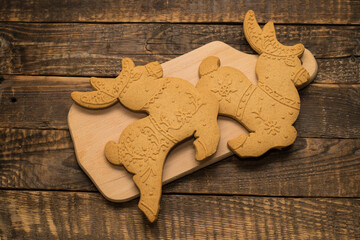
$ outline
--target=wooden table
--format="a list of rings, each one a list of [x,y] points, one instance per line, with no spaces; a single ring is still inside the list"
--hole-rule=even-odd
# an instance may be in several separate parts
[[[311,1],[306,4],[301,1],[231,1],[193,1],[189,0],[165,1],[101,1],[79,0],[62,1],[46,0],[29,1],[15,0],[0,0],[0,239],[160,239],[194,239],[360,239],[360,78],[359,74],[360,1]],[[70,93],[75,90],[90,91],[89,76],[113,77],[120,73],[120,61],[125,56],[133,58],[138,65],[153,61],[164,62],[214,40],[220,40],[244,52],[253,53],[243,35],[242,24],[245,12],[249,9],[255,10],[259,22],[264,23],[271,19],[275,20],[279,41],[288,45],[301,42],[316,56],[320,71],[314,82],[301,92],[302,109],[297,123],[298,138],[292,146],[280,151],[271,151],[264,156],[254,159],[240,159],[233,156],[165,186],[158,221],[151,225],[137,207],[137,199],[124,203],[113,203],[104,199],[77,164],[66,118],[71,104]]]

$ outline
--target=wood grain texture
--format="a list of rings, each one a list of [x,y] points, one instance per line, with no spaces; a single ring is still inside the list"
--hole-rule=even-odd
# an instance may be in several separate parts
[[[359,139],[336,139],[298,138],[293,145],[280,151],[274,150],[263,156],[255,159],[240,159],[235,156],[222,161],[193,174],[189,177],[170,184],[165,187],[165,192],[170,193],[189,192],[207,194],[243,194],[271,196],[309,196],[360,197],[360,143]]]
[[[120,204],[110,203],[96,193],[1,191],[0,198],[0,237],[5,240],[10,239],[26,239],[30,238],[43,239],[159,239],[187,239],[191,238],[204,239],[349,239],[359,239],[360,217],[358,213],[360,209],[360,199],[306,198],[283,198],[235,196],[164,195],[161,202],[162,208],[157,222],[149,224],[137,207],[136,201]]]
[[[359,239],[360,154],[359,129],[359,65],[360,2],[356,0],[306,1],[280,0],[253,0],[200,1],[182,0],[167,1],[149,0],[105,1],[73,0],[60,1],[50,0],[0,0],[0,128],[0,162],[0,239],[187,239]],[[69,95],[72,90],[88,90],[88,78],[74,78],[64,79],[55,77],[1,76],[6,74],[115,77],[120,71],[120,60],[125,56],[133,58],[137,65],[156,60],[162,63],[211,41],[221,40],[244,52],[253,53],[243,37],[241,24],[248,9],[255,9],[259,22],[264,23],[271,19],[275,21],[280,40],[285,44],[303,43],[317,57],[319,72],[314,84],[301,93],[303,105],[297,127],[301,129],[300,134],[312,138],[298,138],[294,145],[282,151],[273,151],[258,159],[239,159],[232,157],[165,186],[159,222],[150,225],[137,207],[137,200],[121,204],[108,203],[99,193],[82,191],[97,191],[91,182],[77,165],[65,118],[71,103]],[[312,198],[266,197],[267,196],[308,196]],[[27,191],[26,189],[46,189],[51,191]],[[305,125],[312,126],[304,132]],[[259,195],[254,197],[237,195]]]
[[[11,127],[22,128],[53,129],[68,129],[67,116],[70,107],[73,102],[70,97],[71,91],[90,91],[89,78],[58,77],[7,76],[0,84],[1,95],[0,96],[0,127],[7,128]],[[356,138],[360,136],[360,113],[358,110],[360,107],[360,85],[356,84],[312,84],[300,92],[301,100],[301,108],[300,115],[295,125],[300,137],[323,137]],[[121,107],[119,104],[113,107]]]
[[[242,25],[213,25],[191,24],[76,24],[72,23],[64,24],[34,23],[3,23],[0,27],[0,74],[50,75],[83,76],[117,76],[120,71],[120,61],[124,56],[134,59],[136,64],[141,65],[151,61],[158,61],[162,62],[195,49],[207,43],[217,40],[222,41],[239,50],[246,53],[254,53],[243,36]],[[360,49],[357,41],[360,37],[360,26],[328,26],[306,25],[277,25],[276,30],[279,41],[286,45],[292,45],[301,42],[313,53],[316,58],[336,58],[355,57],[360,56]]]
[[[314,84],[301,91],[300,95],[301,101],[301,107],[300,114],[294,126],[298,131],[298,136],[309,137],[320,137],[343,138],[359,138],[360,128],[360,111],[360,85],[325,84],[323,85]]]
[[[360,83],[360,58],[352,56],[352,57],[339,58],[331,59],[317,59],[318,67],[318,73],[313,83],[338,83],[353,84]]]
[[[281,1],[267,1],[263,0],[247,1],[243,0],[239,1],[233,0],[224,1],[218,0],[209,2],[204,0],[198,1],[185,0],[165,1],[153,0],[149,1],[145,0],[138,1],[132,0],[113,1],[107,0],[99,2],[75,0],[62,1],[50,0],[52,1],[41,0],[25,2],[20,0],[1,0],[0,4],[2,7],[0,10],[0,21],[19,21],[42,22],[220,22],[234,22],[241,23],[247,10],[252,9],[257,11],[259,22],[267,22],[270,18],[279,23],[300,23],[323,24],[360,24],[358,14],[360,10],[359,2],[347,0],[343,1],[337,0],[316,2],[283,0]]]
[[[2,188],[49,189],[82,190],[93,191],[96,189],[86,175],[80,169],[76,161],[72,142],[68,130],[42,130],[0,129],[0,153],[1,157],[0,164],[0,179]]]
[[[259,158],[253,159],[242,159],[231,157],[174,182],[164,186],[164,193],[223,194],[243,194],[277,196],[356,197],[360,197],[360,139],[332,139],[298,138],[292,146],[281,151],[274,150]],[[96,191],[90,180],[81,170],[76,160],[69,132],[65,130],[0,129],[0,188],[23,189],[42,189],[84,191]]]

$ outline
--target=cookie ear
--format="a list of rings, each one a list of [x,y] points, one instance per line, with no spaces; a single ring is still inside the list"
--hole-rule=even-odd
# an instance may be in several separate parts
[[[135,65],[133,61],[129,58],[123,58],[122,61],[122,73],[123,71],[125,72],[129,72],[133,67],[134,69]]]
[[[210,73],[217,70],[219,68],[220,64],[220,60],[218,57],[212,56],[208,56],[210,57],[205,58],[201,63],[199,67],[199,73],[200,77],[201,77]]]
[[[149,75],[154,77],[157,78],[161,78],[163,75],[163,70],[161,65],[157,62],[152,62],[150,63],[145,65],[146,70],[148,71]]]

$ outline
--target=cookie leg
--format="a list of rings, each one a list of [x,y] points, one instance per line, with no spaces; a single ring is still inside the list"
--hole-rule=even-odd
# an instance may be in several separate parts
[[[138,206],[144,213],[150,222],[154,222],[157,218],[159,211],[160,205],[160,201],[162,189],[162,173],[163,163],[162,165],[157,167],[155,166],[150,166],[144,171],[135,175],[134,175],[133,179],[135,183],[140,190],[140,200]]]
[[[148,157],[145,155],[131,160],[121,156],[124,151],[124,146],[120,144],[116,144],[111,141],[106,146],[105,150],[106,158],[112,163],[116,165],[122,164],[128,171],[134,174],[133,179],[140,192],[140,200],[138,206],[146,215],[150,222],[154,222],[157,218],[158,214],[161,195],[162,183],[163,166],[168,150],[157,154],[152,153],[148,153],[150,157]]]
[[[234,139],[228,141],[228,147],[232,150],[234,151],[234,149],[238,149],[239,148],[244,144],[248,137],[246,134],[243,134],[238,137]]]
[[[128,172],[134,174],[133,179],[140,192],[140,196],[139,207],[151,222],[155,221],[158,215],[161,195],[162,181],[163,167],[166,156],[174,144],[165,138],[152,124],[149,118],[147,117],[130,124],[122,133],[119,140],[119,145],[112,141],[108,142],[105,147],[105,155],[108,161],[116,165],[123,165]]]
[[[259,134],[254,132],[249,134],[251,135],[243,137],[245,135],[241,135],[239,138],[231,140],[228,142],[228,146],[231,150],[233,152],[239,156],[242,157],[257,157],[265,153],[269,148],[262,138],[261,134]]]
[[[292,125],[287,125],[289,126],[283,127],[281,134],[280,134],[276,137],[278,137],[277,141],[279,142],[273,143],[272,149],[273,148],[281,149],[290,145],[294,143],[296,139],[297,135],[297,131],[296,130]]]
[[[228,141],[229,148],[236,154],[241,157],[256,157],[260,156],[269,150],[273,148],[282,148],[291,145],[295,141],[297,134],[296,129],[292,126],[282,127],[282,131],[279,132],[271,131],[268,129],[259,129],[252,133],[248,137],[243,135],[236,139]]]
[[[140,200],[138,206],[146,215],[150,222],[154,222],[156,219],[159,211],[159,207],[161,195],[162,181],[162,175],[163,165],[166,155],[161,154],[162,156],[158,155],[156,160],[147,158],[145,156],[132,161],[126,161],[126,157],[124,162],[121,161],[121,155],[119,158],[119,152],[123,151],[121,144],[116,144],[112,141],[107,143],[105,150],[106,158],[112,163],[116,165],[124,164],[124,167],[129,171],[135,174],[133,177],[134,182],[140,191]]]
[[[196,139],[193,144],[194,144],[196,151],[196,157],[195,155],[196,160],[202,160],[210,156],[216,152],[220,137],[220,132],[218,124],[216,118],[215,120],[206,122],[202,122],[200,127],[196,130],[195,135]]]

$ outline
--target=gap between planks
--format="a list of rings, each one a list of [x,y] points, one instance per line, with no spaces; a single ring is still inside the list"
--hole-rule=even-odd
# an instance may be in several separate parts
[[[170,193],[163,192],[162,195],[187,196],[209,196],[230,197],[234,196],[239,197],[245,197],[268,198],[280,198],[303,199],[351,199],[360,200],[360,197],[356,197],[328,196],[293,196],[271,195],[241,194],[219,193],[197,193],[175,192],[168,192]],[[102,196],[100,192],[96,190],[97,191],[83,190],[77,190],[55,189],[40,189],[10,188],[0,188],[0,192],[4,191],[29,192],[54,192],[67,194],[74,193],[79,193],[98,194]],[[124,204],[128,202],[114,202],[117,204]],[[138,197],[134,198],[138,200]],[[135,199],[129,200],[131,201]]]

